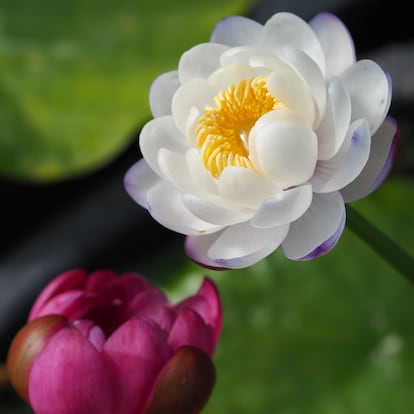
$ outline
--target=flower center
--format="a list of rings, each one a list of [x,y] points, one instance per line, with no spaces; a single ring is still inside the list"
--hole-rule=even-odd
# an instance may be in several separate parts
[[[203,161],[212,176],[216,178],[220,175],[224,168],[228,166],[241,166],[255,170],[249,155],[248,144],[248,138],[251,129],[259,118],[268,112],[284,105],[270,93],[266,85],[266,79],[263,75],[247,80],[242,80],[236,85],[231,85],[225,90],[220,92],[215,98],[216,107],[205,107],[204,116],[200,117],[196,128],[197,144],[200,148]]]

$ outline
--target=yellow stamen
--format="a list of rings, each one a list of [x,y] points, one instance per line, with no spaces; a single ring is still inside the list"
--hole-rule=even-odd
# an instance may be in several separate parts
[[[284,105],[271,94],[266,85],[266,79],[263,75],[249,80],[242,80],[236,85],[230,85],[227,90],[221,91],[215,98],[216,107],[205,107],[204,116],[199,118],[196,130],[197,144],[200,148],[203,161],[212,176],[216,178],[220,175],[224,168],[228,166],[240,166],[255,170],[249,155],[248,144],[248,138],[251,129],[259,118],[268,112]]]

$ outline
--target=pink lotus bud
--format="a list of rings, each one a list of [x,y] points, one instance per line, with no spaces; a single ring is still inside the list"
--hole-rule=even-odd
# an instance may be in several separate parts
[[[18,333],[11,344],[7,360],[7,366],[12,383],[16,390],[32,407],[36,414],[154,414],[197,414],[208,400],[215,382],[215,370],[212,359],[222,328],[222,310],[218,292],[212,281],[205,278],[196,294],[175,305],[171,304],[163,293],[138,274],[132,273],[118,275],[108,270],[101,270],[88,274],[85,270],[79,269],[61,274],[46,286],[33,305],[28,322]]]

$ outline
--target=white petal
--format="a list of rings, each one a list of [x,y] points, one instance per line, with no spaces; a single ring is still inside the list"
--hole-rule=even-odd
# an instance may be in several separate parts
[[[178,130],[171,116],[167,115],[150,120],[141,130],[139,140],[140,149],[147,162],[154,171],[161,175],[161,172],[158,165],[158,153],[161,147],[178,152],[184,152],[187,148],[185,140],[181,133]]]
[[[329,79],[333,76],[338,76],[348,67],[352,65],[355,61],[355,49],[353,41],[348,30],[342,22],[334,14],[323,12],[316,15],[313,19],[309,21],[309,24],[315,32],[318,38],[324,52],[326,64],[326,78]]]
[[[316,62],[320,68],[322,73],[325,73],[325,61],[324,54],[316,34],[306,22],[295,14],[285,12],[281,12],[275,14],[265,23],[261,39],[261,45],[264,49],[268,50],[277,55],[282,51],[285,46],[302,50]]]
[[[172,151],[183,152],[186,150],[186,146],[185,139],[177,128],[171,115],[166,115],[161,117],[152,119],[144,125],[144,126],[141,130],[139,138],[139,145],[143,156],[152,169],[157,173],[161,175],[161,171],[158,165],[158,151],[162,148],[166,148]]]
[[[309,89],[302,78],[286,65],[281,65],[278,69],[270,73],[267,79],[267,86],[271,94],[281,101],[288,109],[298,112],[305,119],[309,126],[314,125],[315,115],[315,107],[313,99]]]
[[[219,21],[213,31],[210,42],[221,43],[232,47],[244,45],[256,45],[263,27],[261,24],[251,19],[241,16],[229,16]]]
[[[220,57],[229,47],[220,44],[212,43],[202,43],[195,46],[183,53],[180,59],[178,68],[179,78],[182,84],[194,78],[206,78],[215,70],[220,66]]]
[[[335,192],[324,194],[314,194],[313,200],[311,205],[304,215],[290,225],[289,232],[282,245],[284,253],[287,257],[293,260],[299,260],[307,258],[317,257],[327,252],[332,249],[338,240],[344,226],[345,214],[345,206],[342,197],[339,192]]]
[[[127,192],[132,199],[143,207],[148,209],[147,196],[147,192],[159,183],[161,179],[149,166],[145,160],[146,159],[141,159],[129,168],[124,177],[124,186]]]
[[[244,268],[252,265],[258,262],[270,254],[278,247],[285,237],[289,227],[288,225],[264,229],[253,228],[248,222],[230,226],[217,234],[207,236],[189,237],[186,240],[186,252],[194,261],[211,267],[220,268]]]
[[[276,122],[266,126],[260,130],[254,140],[249,140],[249,145],[253,146],[252,151],[256,152],[260,170],[269,178],[275,181],[276,184],[282,188],[286,188],[304,183],[312,176],[316,165],[317,157],[317,138],[315,133],[310,129],[303,126],[303,125],[291,122]]]
[[[165,227],[176,232],[187,235],[206,234],[220,230],[220,226],[205,222],[192,214],[183,203],[182,198],[182,193],[178,191],[164,180],[154,187],[147,193],[148,205],[148,210],[153,218]]]
[[[225,226],[231,225],[249,220],[252,216],[252,212],[244,212],[239,210],[226,208],[209,202],[191,194],[187,194],[183,196],[183,201],[186,206],[194,215],[207,222],[214,224]]]
[[[221,234],[224,231],[222,230],[211,234],[199,236],[187,236],[185,240],[185,244],[184,246],[186,254],[196,263],[204,267],[210,268],[216,270],[223,270],[225,267],[221,264],[215,261],[208,257],[208,251],[210,247]]]
[[[213,106],[215,102],[214,98],[217,93],[217,91],[213,89],[206,79],[201,79],[195,78],[182,85],[176,92],[172,101],[172,114],[179,130],[184,134],[189,129],[187,124],[190,112],[193,107],[197,108],[201,114],[206,106]]]
[[[291,67],[282,60],[275,56],[270,54],[264,54],[262,55],[254,55],[249,58],[249,65],[256,70],[258,76],[260,75],[266,77],[272,72],[277,72],[282,66],[282,70],[286,70],[287,67],[291,71]]]
[[[205,168],[200,156],[195,156],[199,151],[195,148],[190,150],[185,154],[178,153],[164,149],[160,149],[158,159],[159,164],[162,175],[165,179],[169,181],[183,193],[190,193],[211,203],[219,204],[226,208],[234,204],[222,199],[218,191],[217,183],[211,177]]]
[[[202,114],[201,109],[192,106],[189,111],[187,117],[185,127],[185,134],[187,142],[190,147],[197,147],[197,137],[196,132],[198,124],[199,119]]]
[[[252,226],[260,228],[263,228],[288,224],[303,215],[310,205],[312,200],[312,185],[305,185],[282,191],[270,198],[266,199],[257,211],[252,219]]]
[[[392,118],[387,117],[383,124],[374,135],[371,140],[371,150],[368,162],[359,176],[346,187],[340,190],[346,202],[351,202],[362,198],[375,191],[388,175],[395,161],[399,138],[399,131],[396,122]]]
[[[197,190],[196,183],[193,181],[191,173],[188,166],[185,153],[179,153],[168,150],[164,148],[161,148],[158,153],[158,163],[163,177],[172,183],[183,192],[193,192]]]
[[[328,98],[325,115],[317,130],[318,140],[318,159],[323,160],[331,158],[340,148],[344,140],[350,124],[351,118],[351,101],[348,92],[341,81],[333,77],[328,86]]]
[[[367,119],[372,135],[382,123],[389,109],[391,100],[391,82],[388,76],[379,65],[370,60],[360,60],[353,65],[340,76],[349,92],[352,106],[352,116],[351,121],[363,118]]]
[[[180,85],[180,82],[178,78],[178,71],[171,71],[163,74],[157,77],[152,84],[150,89],[149,96],[149,102],[152,113],[154,117],[159,117],[165,115],[171,114],[171,104],[173,95]]]
[[[259,58],[268,59],[272,59],[277,62],[281,62],[281,61],[267,52],[261,49],[247,46],[241,46],[228,49],[221,57],[220,62],[223,67],[228,65],[235,64],[251,64],[251,61]]]
[[[205,167],[201,157],[200,152],[197,148],[191,148],[186,154],[186,159],[192,176],[194,180],[202,190],[208,193],[214,194],[218,195],[218,189],[216,181],[213,179]]]
[[[225,168],[217,180],[219,191],[224,199],[238,206],[247,208],[256,209],[264,200],[280,191],[278,187],[264,177],[247,168],[241,167],[234,167],[230,166]]]
[[[285,60],[287,64],[289,64],[303,80],[310,90],[316,109],[316,113],[314,125],[317,125],[325,112],[327,97],[326,81],[318,65],[307,54],[300,50],[287,47],[283,49],[283,55],[281,55]]]
[[[292,111],[286,108],[281,107],[267,113],[258,119],[250,131],[249,135],[249,139],[254,138],[259,132],[262,128],[272,123],[279,122],[290,122],[295,123],[302,124],[306,127],[306,122],[300,113]]]
[[[235,85],[242,80],[247,80],[256,77],[258,74],[253,68],[246,64],[231,64],[223,67],[215,71],[208,79],[209,83],[217,90],[225,90],[231,85]]]
[[[310,182],[313,186],[314,192],[329,192],[336,191],[343,188],[355,179],[361,172],[368,160],[369,156],[371,140],[371,136],[367,122],[363,120],[353,122],[343,145],[343,146],[337,154],[329,160],[319,161],[316,168],[315,173]]]

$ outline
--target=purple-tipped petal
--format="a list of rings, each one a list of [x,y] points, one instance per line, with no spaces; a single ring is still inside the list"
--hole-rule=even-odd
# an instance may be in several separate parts
[[[185,246],[187,254],[196,262],[206,267],[217,268],[242,268],[247,267],[256,263],[273,252],[278,247],[285,237],[289,229],[289,225],[285,225],[262,229],[252,227],[250,222],[246,222],[228,227],[222,231],[211,235],[191,237],[187,237]]]
[[[144,159],[141,159],[130,167],[124,177],[124,187],[129,196],[138,204],[147,209],[149,208],[148,204],[147,195],[148,191],[161,181],[160,177],[152,170]]]
[[[284,253],[289,259],[296,260],[302,260],[307,257],[308,258],[317,257],[328,252],[336,243],[343,229],[345,210],[345,206],[341,194],[337,192],[322,194],[315,194],[311,206],[301,218],[291,224],[289,232],[282,245]]]
[[[167,182],[161,182],[148,193],[148,205],[149,211],[154,219],[164,226],[178,233],[188,235],[205,234],[214,232],[218,230],[221,226],[209,223],[195,216],[184,204],[182,196],[183,194]]]
[[[46,313],[41,310],[51,298],[69,290],[74,290],[83,289],[84,286],[87,279],[87,272],[83,269],[74,269],[61,274],[52,280],[42,291],[32,306],[28,319],[30,321],[39,316]]]
[[[223,270],[227,268],[208,257],[208,250],[213,243],[215,242],[222,232],[223,231],[201,236],[187,236],[185,239],[184,248],[186,253],[190,258],[193,261],[197,264],[203,267],[214,270]]]
[[[324,255],[334,248],[337,243],[343,231],[345,225],[346,219],[346,215],[344,211],[341,221],[337,229],[334,234],[311,252],[307,255],[297,260],[302,260],[302,261],[314,259]]]
[[[206,324],[198,313],[189,308],[182,308],[180,311],[172,327],[169,335],[168,342],[173,352],[177,351],[180,347],[188,345],[200,349],[211,356],[214,354],[215,346],[215,341],[212,327]]]
[[[364,119],[354,122],[350,127],[348,134],[339,152],[331,159],[318,161],[314,175],[310,181],[313,186],[314,192],[327,193],[339,190],[347,185],[355,179],[360,173],[368,161],[371,143],[371,136],[368,124]]]
[[[29,377],[29,399],[35,414],[113,414],[112,399],[113,394],[112,385],[112,380],[100,353],[89,342],[82,333],[75,328],[65,328],[54,335],[36,360]]]
[[[111,392],[115,397],[112,413],[133,414],[142,412],[147,396],[151,389],[154,381],[164,364],[170,356],[170,350],[167,343],[166,335],[156,324],[140,319],[126,321],[118,330],[114,332],[105,344],[103,350],[103,354],[110,368],[111,376],[117,380]]]
[[[345,202],[352,202],[360,199],[370,194],[379,187],[389,174],[395,163],[398,154],[399,144],[399,129],[395,120],[391,117],[387,117],[383,124],[372,138],[371,143],[371,152],[367,163],[365,167],[357,178],[347,186],[341,190]]]

